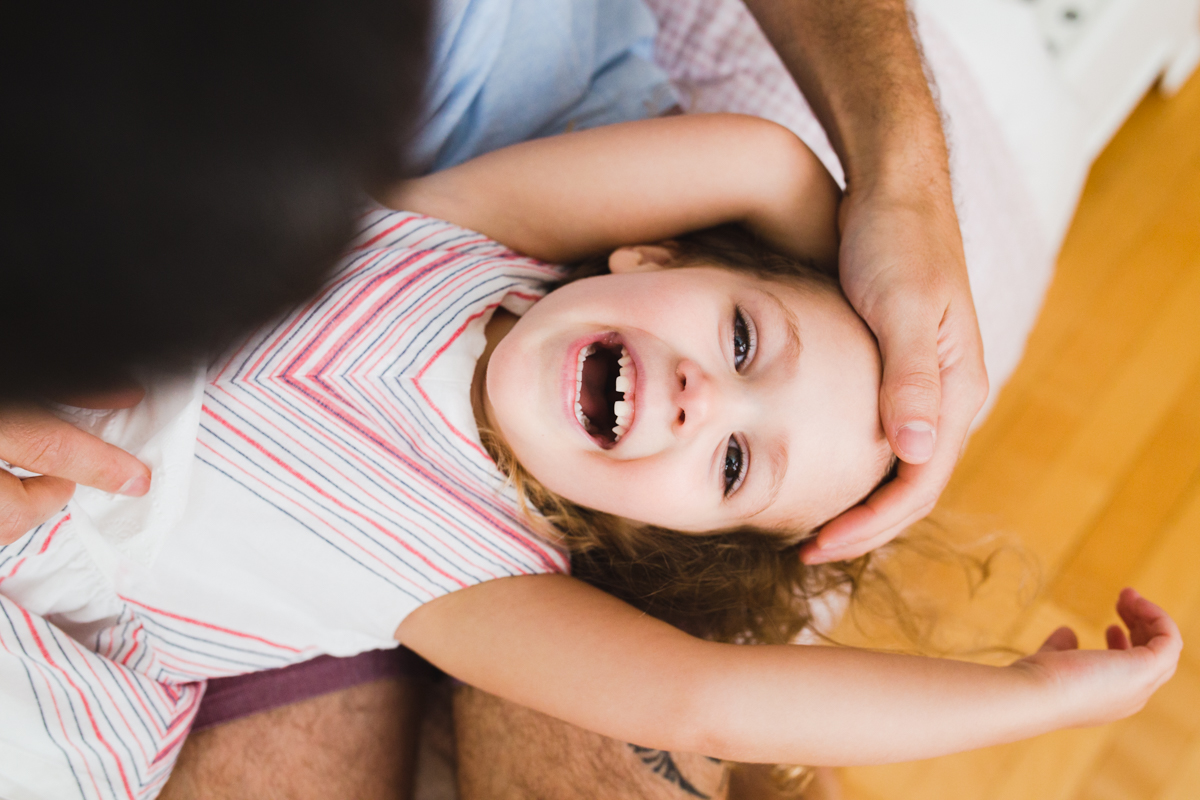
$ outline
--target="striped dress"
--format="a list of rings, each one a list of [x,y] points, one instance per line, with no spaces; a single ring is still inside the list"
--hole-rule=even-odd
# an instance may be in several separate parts
[[[62,513],[9,546],[0,547],[0,798],[152,798],[165,781],[199,704],[205,679],[282,666],[322,654],[345,655],[394,645],[393,632],[409,612],[431,599],[491,578],[567,571],[566,557],[531,532],[510,489],[480,444],[468,393],[474,369],[485,344],[484,327],[497,306],[522,314],[559,274],[554,267],[517,255],[491,240],[444,222],[404,212],[367,212],[353,248],[317,298],[258,333],[168,402],[109,415],[100,431],[155,465],[155,486],[145,499],[111,498],[82,490]]]

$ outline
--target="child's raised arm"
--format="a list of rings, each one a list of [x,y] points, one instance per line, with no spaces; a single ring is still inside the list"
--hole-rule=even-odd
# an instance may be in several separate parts
[[[812,152],[786,128],[759,118],[729,114],[707,114],[669,117],[619,124],[527,142],[489,153],[458,166],[402,184],[380,199],[387,205],[434,216],[480,232],[532,257],[560,263],[608,251],[624,245],[653,242],[721,223],[742,222],[777,249],[831,269],[836,261],[838,187]]]
[[[1103,723],[1135,713],[1173,672],[1183,644],[1177,627],[1161,609],[1127,589],[1122,593],[1117,610],[1131,633],[1109,628],[1109,651],[1077,651],[1069,630],[1057,630],[1040,651],[1005,668],[836,647],[724,645],[695,639],[591,587],[562,575],[499,579],[446,595],[414,611],[398,628],[396,638],[449,673],[484,690],[602,734],[639,745],[740,761],[846,765],[912,760],[1016,740],[1060,728]]]

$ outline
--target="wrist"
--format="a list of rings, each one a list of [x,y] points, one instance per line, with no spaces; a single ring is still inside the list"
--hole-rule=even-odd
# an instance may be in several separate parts
[[[1070,696],[1058,674],[1045,664],[1026,657],[1005,667],[1024,688],[1024,695],[1029,701],[1028,708],[1037,709],[1039,713],[1030,713],[1027,718],[1031,730],[1022,736],[1031,736],[1077,725]]]
[[[876,237],[885,229],[895,242],[913,242],[935,238],[957,253],[957,260],[962,261],[961,233],[949,183],[911,175],[906,177],[890,177],[845,193],[837,209],[838,232],[843,243],[842,268],[855,260],[847,258],[846,243],[864,235]]]
[[[923,232],[958,241],[957,249],[961,250],[960,233],[948,169],[944,157],[915,147],[906,153],[893,153],[873,171],[856,179],[848,179],[846,189],[838,208],[838,230],[844,242],[850,228],[861,230],[863,225],[873,225],[884,219],[903,222],[909,236]]]
[[[903,137],[904,141],[875,143],[871,151],[861,153],[847,165],[845,201],[855,204],[877,202],[893,205],[924,206],[938,209],[953,208],[948,156],[939,126],[931,132]]]

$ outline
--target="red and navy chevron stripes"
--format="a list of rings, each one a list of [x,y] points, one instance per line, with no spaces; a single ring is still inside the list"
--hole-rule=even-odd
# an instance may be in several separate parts
[[[203,411],[197,457],[271,504],[310,534],[328,541],[341,557],[353,559],[419,602],[492,578],[566,569],[562,555],[532,533],[494,465],[480,447],[473,421],[452,420],[431,396],[430,384],[441,391],[445,380],[430,373],[465,332],[504,301],[537,299],[546,283],[561,276],[555,267],[522,257],[484,237],[440,221],[406,212],[369,212],[350,255],[319,297],[254,338],[214,369]],[[456,390],[465,402],[471,374],[466,372]]]

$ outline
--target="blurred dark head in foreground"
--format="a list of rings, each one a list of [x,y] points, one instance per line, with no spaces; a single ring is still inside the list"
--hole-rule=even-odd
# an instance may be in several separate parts
[[[184,368],[211,354],[262,321],[313,293],[347,241],[364,193],[403,176],[403,147],[419,106],[428,34],[428,0],[300,0],[288,3],[184,2],[161,4],[30,5],[8,26],[3,87],[3,208],[0,212],[0,322],[6,335],[0,349],[0,401],[104,390],[135,371]]]

